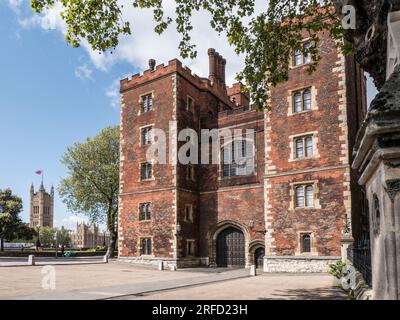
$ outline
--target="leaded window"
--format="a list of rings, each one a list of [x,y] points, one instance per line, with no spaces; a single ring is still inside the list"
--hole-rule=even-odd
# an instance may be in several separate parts
[[[299,113],[304,111],[308,111],[312,109],[312,95],[311,90],[312,89],[308,88],[307,89],[299,90],[294,92],[293,95],[293,112],[295,113]]]
[[[312,58],[309,52],[308,51],[310,50],[311,46],[310,42],[305,42],[302,47],[303,48],[299,48],[294,51],[293,60],[293,65],[295,66],[299,66],[305,64],[311,63],[312,62]]]
[[[301,240],[300,238],[301,244],[301,253],[311,253],[311,234],[307,233],[308,234],[301,234]]]
[[[254,173],[254,149],[254,142],[239,138],[228,144],[223,148],[222,153],[222,177],[228,177],[243,176],[250,175]]]
[[[314,186],[312,185],[300,185],[295,187],[295,204],[296,208],[303,208],[305,207],[310,208],[314,207]]]
[[[141,203],[139,207],[140,214],[139,212],[139,218],[141,221],[146,220],[151,220],[151,207],[150,203]]]
[[[152,178],[152,164],[146,162],[141,164],[141,180],[148,180]]]
[[[141,105],[142,111],[143,113],[148,112],[153,110],[153,98],[152,94],[146,94],[148,95],[143,95],[141,98]]]
[[[142,238],[141,241],[141,254],[144,255],[151,255],[152,253],[152,242],[151,238]]]
[[[313,137],[314,136],[306,136],[302,137],[299,137],[294,139],[295,149],[295,153],[294,158],[296,159],[309,158],[313,157],[314,144]]]
[[[152,143],[152,127],[150,126],[148,127],[146,127],[141,130],[141,135],[142,145],[148,145]]]

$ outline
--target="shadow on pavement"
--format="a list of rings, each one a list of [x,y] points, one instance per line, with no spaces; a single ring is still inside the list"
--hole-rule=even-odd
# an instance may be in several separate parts
[[[271,295],[277,296],[277,300],[308,300],[346,300],[346,294],[341,289],[337,288],[317,288],[313,289],[297,289],[277,290]],[[274,298],[259,298],[259,300],[274,300]]]

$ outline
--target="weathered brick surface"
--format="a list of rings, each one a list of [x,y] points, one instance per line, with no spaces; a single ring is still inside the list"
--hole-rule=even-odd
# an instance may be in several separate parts
[[[269,209],[266,217],[271,223],[272,246],[267,254],[274,255],[292,255],[299,254],[300,239],[299,232],[309,232],[313,234],[312,245],[319,256],[340,256],[340,245],[344,224],[346,209],[349,215],[360,208],[356,175],[351,171],[351,177],[347,175],[349,168],[349,150],[354,141],[359,121],[362,116],[362,107],[364,91],[354,88],[364,82],[352,59],[348,58],[345,65],[340,63],[340,54],[333,41],[326,34],[321,35],[321,50],[323,57],[316,71],[310,76],[306,70],[306,66],[298,67],[290,70],[289,81],[271,89],[271,102],[272,110],[269,114],[270,124],[270,142],[271,150],[267,152],[270,169],[266,176],[267,182],[270,186],[268,190]],[[316,181],[319,192],[317,196],[321,207],[316,209],[298,209],[290,208],[290,202],[295,202],[290,184],[304,181]],[[316,131],[318,157],[296,161],[289,161],[291,153],[290,136],[303,134]],[[317,109],[297,114],[289,115],[291,90],[313,87]],[[342,93],[347,99],[346,113],[341,109]],[[346,195],[350,184],[352,188],[352,195]]]
[[[271,216],[273,222],[275,243],[273,243],[276,247],[272,254],[281,255],[295,255],[299,247],[299,236],[298,232],[313,232],[315,239],[313,243],[319,255],[326,256],[340,256],[340,242],[342,235],[344,214],[345,210],[343,204],[343,170],[330,170],[328,171],[275,178],[271,178],[272,189],[270,195],[270,199],[273,212]],[[292,197],[290,194],[290,183],[312,180],[318,180],[319,193],[318,197],[321,204],[321,209],[289,209],[289,202]]]
[[[271,89],[271,110],[268,123],[265,113],[256,111],[248,107],[245,96],[241,96],[238,86],[226,89],[223,85],[194,75],[177,60],[171,60],[168,64],[121,81],[121,188],[119,221],[120,243],[120,256],[137,261],[141,260],[139,244],[141,237],[153,237],[153,259],[164,258],[181,265],[196,265],[196,259],[215,261],[216,234],[225,227],[233,225],[244,232],[246,244],[246,264],[252,263],[252,250],[258,246],[263,246],[265,238],[267,255],[292,256],[299,254],[299,232],[309,232],[313,234],[313,256],[340,256],[340,246],[345,214],[355,214],[359,203],[359,190],[356,185],[357,176],[349,168],[349,151],[354,143],[355,134],[362,115],[365,89],[361,71],[351,58],[344,59],[336,48],[333,40],[321,33],[321,50],[323,57],[316,72],[309,76],[304,65],[290,71],[289,81]],[[253,129],[255,133],[255,174],[243,177],[222,178],[220,166],[211,164],[194,164],[195,177],[192,181],[186,177],[187,165],[154,165],[154,181],[139,182],[139,163],[145,160],[146,146],[140,146],[140,127],[151,124],[168,132],[170,120],[177,120],[178,131],[189,127],[199,134],[201,129]],[[299,161],[290,160],[290,136],[306,133],[316,132],[318,157]],[[293,209],[292,183],[316,180],[318,205],[315,209]],[[311,111],[290,115],[291,91],[312,86],[315,97],[316,107]],[[145,114],[139,114],[139,96],[148,92],[154,92],[154,110]],[[140,222],[138,207],[140,202],[152,202],[152,221]],[[187,256],[186,251],[187,240],[195,240],[195,257]],[[193,206],[193,221],[185,221],[185,207],[188,203]],[[188,95],[194,100],[194,112],[188,111],[186,107]],[[237,105],[238,101],[243,101],[244,106]],[[264,238],[264,230],[269,231]],[[229,101],[234,97],[236,102]]]

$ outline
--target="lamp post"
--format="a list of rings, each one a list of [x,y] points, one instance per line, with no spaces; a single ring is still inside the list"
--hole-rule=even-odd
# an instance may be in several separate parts
[[[55,257],[57,260],[58,256],[58,239],[57,234],[58,236],[58,230],[56,229],[54,237],[55,243]]]

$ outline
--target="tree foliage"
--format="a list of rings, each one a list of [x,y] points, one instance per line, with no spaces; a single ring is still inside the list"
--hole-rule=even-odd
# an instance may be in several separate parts
[[[69,210],[76,213],[83,213],[87,215],[92,222],[106,223],[110,236],[109,254],[113,253],[115,248],[117,232],[116,228],[118,207],[119,179],[119,126],[107,128],[101,131],[98,135],[93,138],[89,138],[83,143],[77,143],[69,147],[62,160],[68,171],[68,176],[61,181],[59,188],[59,194]]]
[[[18,238],[22,238],[27,237],[31,240],[35,232],[24,223],[22,221],[19,215],[22,209],[22,201],[20,197],[13,195],[11,189],[7,189],[3,190],[0,189],[0,229],[1,251],[3,251],[3,243],[5,239],[10,241]]]
[[[63,228],[41,227],[40,226],[39,233],[39,237],[41,244],[45,245],[46,246],[54,246],[57,244],[61,245],[62,244],[66,245],[70,244],[70,238],[69,234],[67,230]],[[56,235],[57,239],[55,237]]]
[[[193,26],[191,20],[193,14],[198,11],[205,10],[211,14],[211,26],[217,33],[226,32],[229,42],[235,49],[236,53],[245,55],[245,68],[237,75],[237,79],[245,83],[255,106],[260,109],[266,106],[267,96],[266,87],[288,80],[289,58],[292,52],[301,46],[301,42],[306,32],[311,41],[311,47],[307,49],[302,48],[303,52],[312,56],[315,63],[308,66],[311,73],[320,59],[318,48],[319,40],[318,33],[326,29],[334,39],[342,39],[344,31],[339,18],[335,11],[332,0],[265,0],[265,12],[255,13],[256,0],[175,0],[175,16],[166,16],[163,7],[163,0],[131,0],[134,8],[149,8],[153,9],[155,24],[155,32],[161,34],[173,23],[181,39],[179,46],[181,56],[193,58],[197,55],[196,47],[191,40],[191,33]],[[79,46],[82,39],[86,39],[94,50],[104,51],[114,48],[118,45],[119,36],[131,34],[131,28],[129,23],[122,20],[122,7],[117,0],[31,0],[32,7],[35,12],[40,12],[52,6],[56,1],[61,2],[64,8],[62,16],[68,25],[67,40],[75,47]],[[341,43],[342,49],[346,52],[349,48]]]

